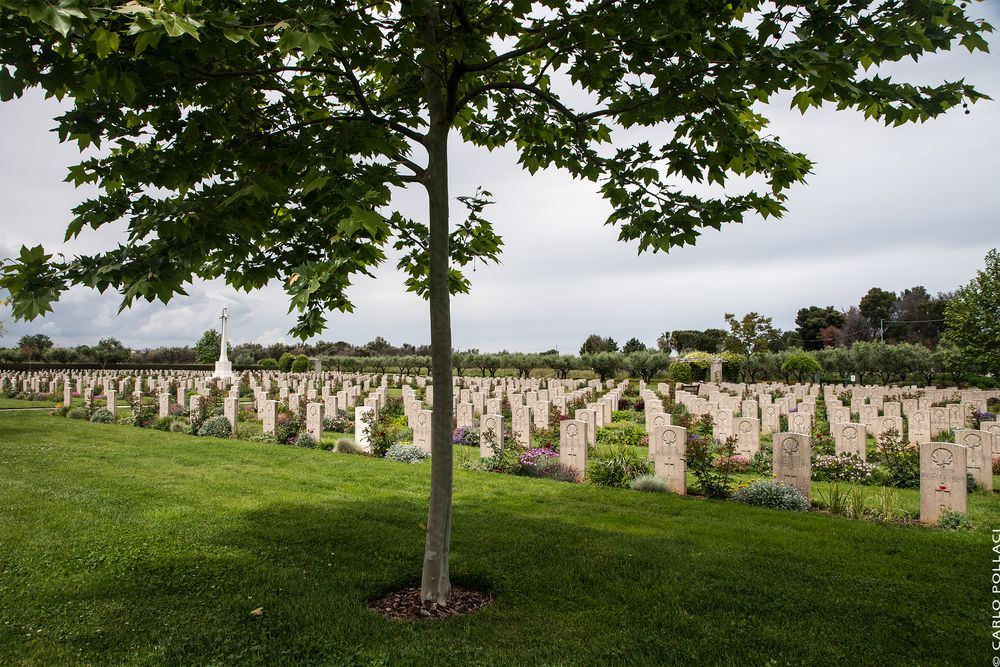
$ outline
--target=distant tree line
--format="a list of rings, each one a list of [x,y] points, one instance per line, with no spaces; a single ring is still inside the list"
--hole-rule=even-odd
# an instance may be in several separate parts
[[[876,287],[869,290],[857,305],[840,312],[832,307],[810,306],[799,310],[794,332],[774,328],[771,319],[753,311],[740,318],[728,313],[723,316],[728,329],[682,330],[663,332],[652,349],[633,336],[620,347],[614,339],[594,333],[585,338],[578,356],[561,354],[555,348],[542,353],[455,351],[452,356],[455,373],[494,377],[503,372],[526,378],[538,370],[566,379],[575,370],[594,374],[603,380],[624,373],[647,381],[660,376],[680,381],[705,380],[713,358],[723,359],[725,377],[731,381],[800,380],[820,376],[887,383],[917,380],[928,385],[940,380],[955,383],[983,374],[992,385],[1000,376],[1000,255],[993,249],[986,255],[986,266],[964,287],[932,298],[923,287],[914,287],[897,294]],[[396,347],[380,336],[363,345],[321,341],[310,344],[242,344],[229,347],[229,357],[238,368],[258,366],[301,371],[312,368],[310,359],[320,358],[325,368],[346,372],[398,372],[406,374],[428,372],[431,347],[405,343]],[[0,348],[0,363],[117,364],[210,364],[217,358],[221,339],[217,330],[207,330],[193,346],[130,350],[115,338],[103,338],[95,346],[57,347],[46,334],[23,335],[16,348]]]

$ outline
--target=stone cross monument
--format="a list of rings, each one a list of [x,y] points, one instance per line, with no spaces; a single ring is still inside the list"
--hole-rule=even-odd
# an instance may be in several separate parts
[[[223,307],[221,318],[221,336],[220,355],[218,360],[215,364],[215,369],[212,377],[226,379],[234,377],[232,367],[232,363],[228,360],[227,349],[227,323],[229,318],[227,308]]]

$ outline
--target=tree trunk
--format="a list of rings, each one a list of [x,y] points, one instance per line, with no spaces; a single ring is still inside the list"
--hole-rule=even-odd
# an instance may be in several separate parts
[[[446,604],[450,593],[449,561],[453,478],[452,430],[453,402],[449,276],[448,150],[447,145],[450,121],[447,116],[443,83],[430,68],[425,68],[423,80],[427,97],[430,125],[425,142],[428,158],[424,182],[428,194],[430,271],[429,276],[429,300],[431,339],[432,376],[434,392],[431,444],[431,483],[421,587],[422,600]],[[422,34],[425,49],[433,54],[438,50],[436,30],[438,21],[437,8],[432,2],[422,24]]]

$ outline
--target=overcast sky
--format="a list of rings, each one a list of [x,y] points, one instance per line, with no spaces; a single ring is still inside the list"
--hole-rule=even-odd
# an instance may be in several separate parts
[[[772,130],[788,148],[806,153],[817,164],[806,185],[792,188],[786,216],[780,221],[750,218],[744,224],[706,231],[696,246],[637,256],[637,245],[619,243],[616,229],[602,225],[610,210],[593,186],[554,171],[530,175],[518,168],[513,151],[488,152],[452,141],[451,194],[467,196],[483,185],[497,200],[486,212],[505,242],[501,266],[477,267],[471,294],[453,298],[454,347],[466,349],[576,352],[588,333],[610,335],[621,343],[634,335],[651,346],[663,330],[723,327],[723,313],[757,311],[773,317],[776,327],[791,329],[798,308],[811,305],[854,306],[872,285],[895,291],[921,284],[931,293],[954,290],[981,269],[986,252],[1000,243],[1000,102],[979,102],[965,116],[960,109],[922,125],[887,128],[852,111],[814,110],[803,116],[788,109],[787,98],[767,108]],[[11,323],[8,308],[0,313],[8,328],[0,346],[13,346],[22,334],[45,332],[59,345],[90,344],[111,335],[133,348],[192,344],[206,328],[217,326],[221,307],[229,306],[232,341],[267,343],[286,339],[295,316],[287,314],[286,296],[278,284],[248,296],[219,282],[196,284],[168,305],[142,303],[118,316],[118,295],[74,288],[44,320]],[[60,106],[36,93],[0,105],[0,257],[14,254],[22,243],[78,253],[98,250],[118,240],[118,230],[87,231],[72,245],[61,244],[72,207],[88,194],[63,181],[67,167],[78,160],[75,144],[60,145],[51,129]],[[364,343],[380,335],[395,344],[429,342],[427,303],[407,292],[391,257],[372,279],[361,279],[349,292],[357,308],[353,314],[332,313],[322,339]],[[928,83],[963,78],[1000,101],[1000,62],[996,53],[970,55],[963,49],[888,70],[897,78]],[[400,210],[425,220],[423,193],[412,189],[398,194]],[[1000,26],[1000,2],[972,8]]]

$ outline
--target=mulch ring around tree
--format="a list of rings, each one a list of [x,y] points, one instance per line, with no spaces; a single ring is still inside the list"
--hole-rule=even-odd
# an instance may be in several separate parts
[[[493,602],[491,594],[464,589],[453,585],[447,605],[442,605],[432,602],[422,602],[420,587],[408,588],[388,594],[384,597],[369,603],[368,608],[386,618],[407,621],[454,617],[473,613]]]

